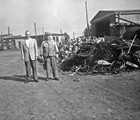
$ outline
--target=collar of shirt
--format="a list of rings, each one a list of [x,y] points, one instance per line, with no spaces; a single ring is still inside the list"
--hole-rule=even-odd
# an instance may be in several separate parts
[[[49,43],[48,44],[53,42],[53,40],[49,40],[48,41],[44,41],[45,43]]]
[[[29,47],[29,43],[31,39],[32,38],[28,38],[27,40],[26,38],[26,42],[25,40],[27,47]]]

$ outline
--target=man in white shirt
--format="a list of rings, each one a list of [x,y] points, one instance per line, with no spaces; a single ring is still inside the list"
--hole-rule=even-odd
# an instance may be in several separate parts
[[[25,41],[24,40],[21,44],[21,56],[23,61],[24,59],[26,71],[26,75],[27,79],[26,82],[29,82],[31,79],[31,69],[32,67],[33,74],[33,78],[35,82],[38,82],[38,79],[36,65],[36,60],[38,56],[38,49],[36,40],[30,37],[31,33],[28,29],[25,33],[26,38]]]
[[[30,38],[29,39],[25,39],[27,40],[25,41],[28,48],[29,48],[29,44]]]

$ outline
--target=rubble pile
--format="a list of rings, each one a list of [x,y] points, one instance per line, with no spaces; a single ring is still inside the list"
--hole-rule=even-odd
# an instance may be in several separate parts
[[[75,72],[79,71],[84,73],[87,74],[105,74],[112,73],[110,74],[117,73],[118,73],[122,71],[127,71],[140,69],[140,45],[136,44],[134,41],[135,37],[133,40],[129,40],[129,41],[119,38],[116,38],[108,42],[108,40],[99,40],[100,42],[89,43],[85,43],[81,44],[78,51],[74,54],[73,54],[69,57],[62,60],[59,65],[59,69],[63,71],[71,71]]]

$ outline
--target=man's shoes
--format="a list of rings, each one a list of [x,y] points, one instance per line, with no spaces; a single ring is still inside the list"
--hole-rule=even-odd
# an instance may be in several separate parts
[[[39,82],[38,79],[36,80],[33,81],[35,82]]]
[[[27,77],[25,81],[25,83],[31,82],[31,78],[29,77]]]
[[[55,79],[52,77],[48,77],[47,80],[49,79],[51,80]]]
[[[52,78],[54,77],[47,77],[46,81],[51,80],[59,80],[59,78],[58,77]]]
[[[31,81],[31,77],[26,77],[26,80]]]
[[[59,78],[57,77],[55,77],[54,80],[59,80]]]
[[[29,81],[29,80],[25,80],[24,84],[25,82],[25,84],[31,81]]]

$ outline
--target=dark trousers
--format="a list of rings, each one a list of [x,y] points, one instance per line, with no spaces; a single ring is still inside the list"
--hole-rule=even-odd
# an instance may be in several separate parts
[[[25,61],[26,75],[27,78],[31,78],[31,67],[32,69],[33,75],[33,79],[36,80],[38,79],[36,65],[36,60],[32,60],[30,59],[29,61]]]
[[[59,77],[57,67],[56,59],[53,55],[52,57],[45,57],[46,67],[45,65],[46,69],[46,75],[48,79],[49,77],[50,79],[51,75],[53,72],[53,77],[56,78],[58,78]],[[51,72],[52,69],[52,73]]]

